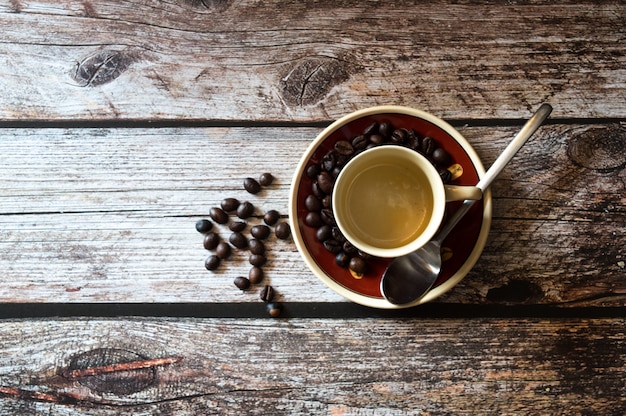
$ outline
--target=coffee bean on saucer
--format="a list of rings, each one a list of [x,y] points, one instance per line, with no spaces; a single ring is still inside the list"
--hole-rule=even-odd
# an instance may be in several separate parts
[[[341,140],[337,142],[336,142],[334,146],[334,148],[340,155],[349,156],[353,154],[354,153],[354,149],[352,145],[349,141],[345,140]]]
[[[236,215],[241,219],[246,219],[250,217],[254,213],[254,209],[255,209],[253,204],[247,201],[241,203],[236,210]]]
[[[232,212],[236,210],[240,204],[240,202],[235,198],[226,198],[221,201],[221,208],[226,212]]]
[[[220,236],[216,233],[215,232],[211,232],[207,234],[206,234],[203,240],[203,244],[204,248],[208,250],[212,250],[215,249],[221,240]]]
[[[347,254],[351,256],[357,255],[358,253],[358,249],[352,245],[349,241],[346,240],[343,244],[342,247],[343,251]]]
[[[267,172],[262,174],[261,174],[258,181],[261,186],[270,186],[273,182],[274,178],[272,174]]]
[[[397,144],[401,144],[405,142],[408,135],[408,134],[407,130],[403,129],[397,129],[392,132],[391,136],[391,140],[392,142]]]
[[[335,168],[336,164],[336,156],[334,152],[330,152],[325,155],[322,159],[321,165],[324,171],[329,172],[330,172]]]
[[[355,151],[360,150],[364,150],[367,145],[369,141],[367,137],[364,135],[360,135],[353,138],[351,143],[353,148]]]
[[[436,147],[436,144],[433,138],[429,137],[425,137],[422,142],[422,146],[421,148],[423,153],[427,156],[431,156],[434,151]]]
[[[323,244],[324,248],[329,252],[335,254],[337,254],[342,251],[342,244],[334,239],[330,239],[323,242]]]
[[[234,283],[236,287],[242,290],[246,290],[250,287],[251,283],[249,279],[245,277],[241,276],[237,276],[234,280]]]
[[[335,260],[336,260],[337,265],[338,265],[343,268],[347,268],[349,266],[350,258],[347,254],[343,252],[339,252],[336,256]]]
[[[332,238],[332,228],[331,226],[326,224],[318,228],[316,233],[316,237],[318,241],[323,242],[328,240]]]
[[[326,172],[322,172],[318,175],[317,179],[317,183],[320,190],[321,191],[325,194],[330,194],[332,190],[334,183],[334,181],[330,173]]]
[[[248,239],[240,232],[235,232],[230,235],[229,240],[232,245],[239,249],[245,249],[248,245]]]
[[[375,134],[371,136],[370,137],[370,143],[376,146],[380,145],[385,142],[383,141],[385,140],[383,136],[379,134]]]
[[[264,278],[264,273],[261,267],[253,266],[249,271],[248,277],[250,282],[253,284],[258,284],[262,282]]]
[[[214,270],[218,268],[221,262],[220,258],[215,255],[210,255],[205,261],[205,268],[210,271]]]
[[[248,250],[253,254],[257,254],[261,255],[265,253],[265,246],[263,242],[259,240],[255,239],[251,239],[248,243]]]
[[[320,165],[314,164],[307,167],[306,171],[306,175],[311,179],[316,179],[319,174],[321,171]]]
[[[386,138],[390,137],[393,130],[393,129],[392,125],[388,122],[381,122],[379,125],[378,131],[381,136],[385,138]]]
[[[320,211],[320,217],[322,221],[326,224],[333,226],[337,224],[335,220],[334,215],[331,209],[325,208]]]
[[[363,135],[371,135],[377,133],[379,129],[379,127],[378,123],[374,121],[375,122],[370,123],[363,131]]]
[[[254,266],[258,267],[262,267],[267,261],[266,257],[264,255],[258,254],[251,254],[249,258],[249,263]]]
[[[267,225],[272,226],[276,224],[280,218],[280,214],[278,211],[274,210],[269,210],[264,214],[263,219],[263,220]]]
[[[349,269],[356,273],[356,274],[361,275],[365,273],[367,266],[367,264],[362,258],[358,257],[352,257],[349,262],[349,266],[348,264]]]
[[[270,234],[270,228],[266,225],[259,224],[252,227],[250,231],[251,235],[255,238],[259,240],[265,240]]]
[[[228,221],[228,214],[222,209],[218,207],[212,207],[209,212],[210,217],[217,223],[220,224],[226,224]]]
[[[228,258],[231,254],[232,250],[230,245],[224,241],[220,241],[217,246],[215,250],[215,252],[216,256],[223,260]]]
[[[446,184],[450,182],[452,177],[452,173],[448,170],[447,169],[443,169],[439,171],[439,174],[441,178],[443,183]]]
[[[450,157],[449,155],[444,149],[440,148],[436,148],[433,152],[432,155],[432,159],[435,163],[443,166],[447,165],[450,161]]]
[[[244,181],[243,185],[245,190],[250,193],[252,194],[256,194],[260,192],[261,190],[261,186],[257,180],[253,178],[247,177]]]
[[[234,232],[240,232],[244,231],[247,226],[247,223],[244,221],[234,221],[236,222],[232,222],[229,226],[229,229]]]
[[[290,224],[286,222],[282,222],[277,225],[276,224],[275,232],[276,236],[278,239],[285,240],[289,238],[291,234]]]
[[[304,220],[305,224],[311,227],[316,228],[317,228],[324,224],[324,223],[321,218],[320,213],[316,212],[308,212],[305,217]]]
[[[201,219],[196,222],[195,226],[197,231],[204,234],[208,232],[212,229],[213,225],[213,224],[210,220],[206,219]]]

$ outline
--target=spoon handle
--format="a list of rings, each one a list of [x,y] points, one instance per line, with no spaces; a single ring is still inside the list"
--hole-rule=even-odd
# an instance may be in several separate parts
[[[548,117],[552,111],[552,107],[548,104],[544,102],[535,113],[525,124],[480,180],[476,186],[483,191],[487,189],[504,168],[526,142],[536,131]],[[441,244],[448,235],[474,204],[476,200],[465,200],[461,206],[437,234],[432,240]]]

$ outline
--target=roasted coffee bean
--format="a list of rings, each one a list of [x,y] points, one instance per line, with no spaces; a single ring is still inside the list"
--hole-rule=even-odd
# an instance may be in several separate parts
[[[411,130],[408,130],[408,135],[406,140],[405,145],[411,149],[417,151],[419,151],[421,146],[421,141],[419,136],[413,129],[409,129]]]
[[[353,147],[354,150],[364,150],[367,145],[369,141],[367,137],[363,135],[360,135],[353,138],[351,143]]]
[[[322,191],[317,181],[316,181],[312,183],[311,187],[313,195],[319,199],[322,199],[326,194],[326,193]]]
[[[282,307],[279,303],[271,302],[267,303],[267,307],[268,313],[270,317],[275,318],[279,317],[282,311]]]
[[[280,218],[280,214],[278,211],[274,210],[269,210],[264,214],[263,219],[263,220],[267,225],[272,226],[276,224]]]
[[[253,204],[247,201],[245,201],[239,205],[236,211],[236,215],[240,218],[242,219],[246,219],[250,217],[254,213],[254,209],[255,209]]]
[[[196,222],[195,226],[197,231],[201,233],[206,233],[210,231],[213,227],[213,223],[210,220],[206,219],[201,219]]]
[[[259,267],[255,266],[253,266],[249,271],[248,277],[251,283],[254,284],[258,284],[262,282],[264,278],[264,274],[263,270]]]
[[[215,254],[221,259],[224,260],[230,257],[232,250],[230,245],[224,241],[220,241],[217,246],[215,250]]]
[[[346,238],[338,227],[335,226],[331,228],[332,238],[342,243],[346,241]]]
[[[335,254],[339,253],[342,249],[342,244],[334,239],[330,239],[323,242],[323,245],[328,252]]]
[[[207,234],[206,234],[203,240],[203,244],[204,248],[208,250],[212,250],[215,249],[221,240],[220,236],[216,233],[215,232],[211,232]]]
[[[440,148],[436,148],[433,152],[432,155],[432,159],[435,163],[443,166],[447,166],[449,164],[450,160],[450,156],[444,149]]]
[[[331,151],[331,152],[327,153],[322,159],[321,165],[324,171],[329,172],[330,172],[335,168],[336,164],[336,157],[335,153]]]
[[[334,183],[334,181],[331,175],[327,172],[322,172],[318,175],[317,179],[317,183],[319,187],[320,190],[325,194],[330,194],[332,190]]]
[[[343,251],[347,254],[351,256],[359,255],[358,254],[358,249],[354,246],[348,241],[347,240],[343,243],[342,247]]]
[[[320,211],[320,217],[322,221],[326,224],[333,226],[336,225],[336,224],[333,212],[332,213],[331,209],[325,208]]]
[[[273,175],[271,173],[267,173],[267,172],[261,174],[258,181],[261,186],[269,186],[273,183],[274,179]]]
[[[422,147],[421,145],[422,153],[423,153],[427,156],[431,156],[436,147],[436,144],[433,138],[429,137],[425,137],[422,142]]]
[[[321,171],[321,167],[317,164],[315,164],[308,166],[306,170],[306,174],[309,178],[313,179],[316,179],[318,175]]]
[[[367,135],[371,135],[377,133],[379,129],[379,126],[377,122],[373,122],[367,126],[363,131],[363,134],[367,136]]]
[[[341,141],[336,142],[334,146],[334,148],[340,155],[349,156],[353,154],[354,153],[354,149],[352,145],[349,141],[343,140],[339,140]]]
[[[276,226],[275,231],[276,237],[282,240],[285,240],[289,238],[291,234],[290,225],[286,222],[282,222],[277,225]]]
[[[322,200],[322,207],[325,208],[330,208],[332,204],[332,196],[330,195],[326,195]]]
[[[439,171],[439,174],[443,183],[446,184],[450,182],[452,177],[452,173],[448,170],[447,169],[443,169]]]
[[[385,138],[389,138],[390,137],[393,130],[393,129],[392,125],[388,122],[383,121],[379,125],[379,134]]]
[[[270,234],[270,228],[266,225],[259,224],[261,225],[256,225],[251,228],[250,232],[253,237],[259,240],[265,240]]]
[[[228,212],[232,212],[236,210],[240,204],[239,200],[235,198],[226,198],[221,201],[221,207],[224,211]]]
[[[230,235],[229,240],[231,244],[235,247],[239,249],[245,249],[248,245],[248,240],[245,235],[240,232],[235,232]]]
[[[368,253],[364,252],[360,250],[358,250],[357,255],[361,258],[367,261],[368,260],[370,260],[374,258],[374,256]]]
[[[253,254],[257,254],[261,255],[264,254],[266,250],[263,242],[259,240],[255,239],[251,239],[248,243],[248,247],[249,251]]]
[[[319,212],[308,212],[305,217],[304,220],[305,224],[311,227],[316,228],[317,228],[324,224],[322,220]]]
[[[391,140],[393,143],[400,144],[404,143],[406,140],[408,135],[406,129],[397,129],[392,132],[391,136]]]
[[[305,199],[305,206],[308,211],[311,211],[316,212],[321,210],[322,208],[322,202],[316,196],[311,194],[312,195],[308,195]]]
[[[266,257],[264,255],[256,254],[251,254],[249,257],[249,263],[254,266],[258,267],[262,267],[267,261]]]
[[[270,302],[273,300],[275,293],[273,287],[269,285],[266,285],[261,289],[260,294],[260,299],[264,302]]]
[[[238,276],[234,279],[234,283],[236,287],[242,290],[246,290],[250,288],[251,284],[250,280],[247,278],[242,276]]]
[[[338,252],[335,258],[336,264],[343,268],[347,268],[349,266],[350,258],[347,254],[343,252]]]
[[[338,177],[341,172],[341,168],[340,167],[336,167],[330,172],[333,179],[334,181]]]
[[[229,226],[229,229],[234,232],[242,232],[247,227],[247,223],[243,221],[234,221],[236,222],[232,222]]]
[[[210,271],[217,269],[219,266],[221,261],[219,257],[215,255],[210,255],[205,261],[205,268],[208,270],[212,270]]]
[[[250,193],[252,194],[256,194],[260,192],[261,190],[261,186],[257,180],[253,178],[247,177],[249,178],[244,179],[243,185],[245,190]]]
[[[317,229],[316,236],[318,240],[318,241],[323,242],[332,238],[332,227],[329,225],[324,225]]]
[[[375,135],[370,136],[370,143],[376,146],[383,144],[385,139],[384,138],[382,135],[378,134],[373,134]]]
[[[219,224],[223,224],[227,223],[229,218],[227,213],[222,209],[217,207],[211,207],[209,213],[210,217],[217,223]]]
[[[335,168],[340,168],[344,166],[350,160],[351,156],[352,155],[345,155],[337,153],[336,156],[336,164]]]
[[[367,268],[367,264],[362,258],[358,257],[352,257],[349,262],[348,268],[358,275],[361,275],[365,273]]]

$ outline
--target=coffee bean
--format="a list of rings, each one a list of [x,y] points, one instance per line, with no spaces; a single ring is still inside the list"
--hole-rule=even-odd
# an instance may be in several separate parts
[[[404,143],[406,141],[408,134],[406,133],[408,133],[406,129],[398,129],[394,130],[391,136],[391,140],[393,143],[400,144]]]
[[[250,217],[254,213],[254,209],[255,209],[253,204],[247,201],[241,203],[236,210],[236,215],[241,219],[246,219]]]
[[[215,255],[210,255],[205,261],[205,268],[208,270],[212,270],[210,271],[217,269],[219,266],[221,261],[220,258]]]
[[[336,240],[330,239],[323,242],[323,245],[328,252],[335,254],[339,253],[342,249],[342,244]]]
[[[250,288],[251,283],[249,279],[245,277],[241,276],[237,276],[234,280],[234,283],[236,287],[242,290],[246,290]]]
[[[317,179],[317,183],[320,190],[321,191],[325,194],[330,194],[332,190],[334,183],[334,181],[331,175],[327,172],[322,172],[318,175]]]
[[[253,284],[258,284],[262,282],[264,278],[264,274],[263,270],[259,267],[255,266],[253,266],[249,271],[248,277],[250,282]]]
[[[390,137],[391,133],[392,133],[393,129],[392,125],[390,123],[385,121],[386,122],[382,122],[379,124],[379,128],[378,130],[380,135],[386,138]]]
[[[209,232],[212,228],[213,224],[210,220],[206,219],[201,219],[196,222],[195,226],[197,231],[201,233],[205,233]]]
[[[261,174],[258,181],[261,186],[270,186],[273,182],[274,178],[272,174],[267,172],[262,174]]]
[[[328,152],[322,159],[321,165],[323,170],[327,172],[330,172],[335,168],[336,164],[336,155],[332,152]]]
[[[342,243],[346,241],[346,238],[338,227],[334,226],[331,231],[332,233],[332,238]]]
[[[245,190],[250,193],[252,194],[256,194],[260,192],[261,190],[261,186],[257,180],[253,178],[247,177],[244,181],[243,185]]]
[[[317,229],[316,236],[318,240],[318,241],[323,242],[332,238],[332,227],[329,225],[324,225]]]
[[[316,181],[311,184],[312,193],[313,195],[319,199],[321,199],[327,194],[323,192],[319,186],[317,181]]]
[[[215,254],[222,260],[226,259],[230,256],[232,251],[231,246],[227,243],[223,241],[220,241],[217,246],[215,250]]]
[[[363,135],[360,135],[353,138],[351,143],[355,151],[358,150],[364,150],[367,145],[369,141],[367,137]]]
[[[450,163],[450,156],[444,149],[440,148],[436,148],[432,153],[432,160],[437,164],[444,166]]]
[[[216,207],[211,207],[209,213],[210,217],[217,223],[220,224],[224,224],[228,222],[228,215],[223,209]]]
[[[447,169],[443,169],[439,171],[439,174],[441,178],[443,183],[446,184],[450,182],[452,177],[452,173],[448,170]]]
[[[265,253],[265,246],[263,242],[259,240],[255,239],[251,239],[248,243],[248,247],[249,251],[253,254],[257,254],[261,255]]]
[[[419,151],[421,145],[421,141],[419,136],[413,129],[409,129],[411,130],[408,130],[408,134],[407,138],[405,142],[405,145],[411,149],[417,151]]]
[[[369,139],[371,143],[372,144],[377,146],[382,144],[383,142],[384,144],[384,138],[382,135],[378,134],[375,134],[369,137],[371,138]]]
[[[324,224],[322,220],[319,212],[308,212],[305,217],[304,220],[305,224],[311,227],[316,228],[317,228]]]
[[[275,318],[279,317],[282,311],[282,307],[279,303],[271,302],[267,304],[267,309],[270,316],[271,317]]]
[[[322,207],[325,208],[330,208],[332,204],[332,196],[330,195],[326,195],[322,200]]]
[[[290,225],[286,222],[282,222],[277,225],[276,226],[275,231],[276,237],[282,240],[285,240],[289,238],[291,234]]]
[[[350,258],[347,254],[343,252],[339,252],[336,256],[335,258],[336,264],[343,268],[347,268],[349,264],[350,260]]]
[[[226,198],[221,201],[221,207],[224,211],[228,212],[232,212],[236,210],[240,204],[240,202],[235,198]]]
[[[352,145],[349,141],[343,140],[339,140],[341,141],[336,142],[334,146],[334,148],[340,155],[349,156],[353,154],[354,153],[354,149]]]
[[[429,137],[425,137],[422,142],[422,152],[427,156],[431,156],[431,155],[435,149],[436,145],[436,144],[433,138]]]
[[[341,171],[341,169],[340,167],[336,167],[330,172],[331,174],[331,176],[333,179],[334,180],[338,177]]]
[[[204,248],[208,250],[212,250],[215,249],[221,240],[220,236],[216,233],[215,232],[211,232],[207,234],[206,234],[203,240],[203,244]]]
[[[267,261],[266,257],[264,255],[256,254],[251,254],[249,257],[249,263],[254,266],[259,267],[264,266]]]
[[[234,232],[242,232],[247,227],[247,223],[243,221],[234,221],[236,222],[232,222],[229,226],[229,229]]]
[[[280,218],[280,214],[278,211],[274,210],[268,210],[264,215],[263,220],[267,225],[272,226],[276,224]]]
[[[343,244],[342,247],[343,251],[347,254],[351,256],[354,256],[358,254],[358,249],[352,245],[349,241],[346,240]]]
[[[253,237],[259,240],[265,240],[270,234],[270,228],[266,225],[256,225],[251,228],[250,232]]]
[[[333,212],[332,213],[331,209],[325,208],[320,211],[320,217],[324,223],[332,226],[336,225]]]
[[[269,285],[266,285],[261,289],[260,294],[260,299],[264,302],[270,302],[273,300],[275,292],[274,291],[273,287]]]
[[[371,135],[377,133],[379,129],[379,126],[377,122],[373,122],[367,126],[363,131],[363,135]]]
[[[358,257],[352,257],[349,262],[349,266],[348,264],[349,269],[356,273],[356,274],[361,275],[365,273],[367,268],[367,264],[362,258]]]
[[[319,165],[315,164],[314,165],[310,165],[306,170],[306,174],[309,178],[314,179],[316,179],[318,175],[321,171],[321,167]]]
[[[241,249],[245,249],[248,245],[248,239],[240,232],[235,232],[230,235],[229,240],[232,245],[237,248]]]

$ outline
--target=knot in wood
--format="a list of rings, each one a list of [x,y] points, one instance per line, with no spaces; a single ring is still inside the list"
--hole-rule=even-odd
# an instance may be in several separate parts
[[[582,132],[573,138],[569,143],[567,152],[570,159],[576,164],[582,167],[593,170],[603,172],[609,172],[623,169],[626,165],[626,130],[622,127],[618,125],[612,125],[607,127],[591,128]]]
[[[93,87],[103,85],[116,79],[131,66],[134,62],[138,61],[138,54],[128,51],[124,51],[102,50],[84,59],[77,64],[72,77],[80,86],[87,87]]]
[[[325,98],[333,87],[345,81],[349,78],[348,72],[345,68],[345,64],[336,59],[319,57],[301,60],[296,65],[286,70],[280,81],[280,93],[286,103],[291,106],[305,106],[314,104]]]

